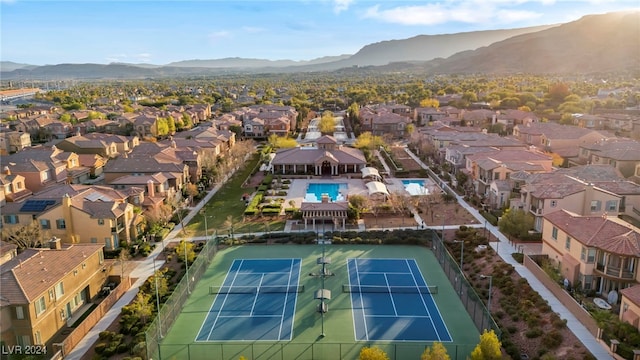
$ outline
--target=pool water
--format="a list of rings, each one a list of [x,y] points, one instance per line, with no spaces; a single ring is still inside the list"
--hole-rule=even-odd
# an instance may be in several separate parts
[[[344,201],[346,193],[347,187],[347,183],[310,183],[308,185],[305,197],[305,202],[321,202],[322,196],[324,194],[328,194],[330,201]]]
[[[427,195],[429,192],[427,188],[425,186],[425,180],[421,180],[417,179],[419,180],[402,180],[405,190],[410,193],[408,194],[415,195]]]

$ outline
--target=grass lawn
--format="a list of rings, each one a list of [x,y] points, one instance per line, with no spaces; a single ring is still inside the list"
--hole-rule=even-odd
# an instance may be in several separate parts
[[[232,220],[234,233],[245,233],[275,231],[280,231],[284,230],[285,220],[278,218],[271,219],[263,217],[253,217],[245,219],[243,215],[246,208],[245,203],[242,199],[243,194],[253,194],[256,188],[245,188],[242,186],[251,175],[253,170],[257,165],[259,161],[259,156],[255,153],[244,165],[241,169],[236,172],[220,189],[203,208],[204,212],[207,217],[207,229],[211,235],[216,229],[219,236],[225,236],[230,234],[230,229],[229,225],[225,223],[230,215]],[[189,236],[205,236],[205,228],[204,215],[200,216],[195,216],[186,226],[186,231]]]

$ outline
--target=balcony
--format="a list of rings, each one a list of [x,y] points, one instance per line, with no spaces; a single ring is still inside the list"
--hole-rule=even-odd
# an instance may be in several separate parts
[[[596,270],[602,274],[610,277],[622,279],[634,279],[634,273],[630,271],[623,269],[619,267],[610,266],[606,266],[601,263],[596,263]]]
[[[541,216],[543,213],[543,208],[539,208],[535,206],[531,205],[530,207],[530,211],[535,215],[537,216]]]

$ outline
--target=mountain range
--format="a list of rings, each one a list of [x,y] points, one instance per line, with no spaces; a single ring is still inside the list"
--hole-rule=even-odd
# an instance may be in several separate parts
[[[241,73],[281,73],[331,71],[347,68],[351,70],[363,68],[381,71],[412,71],[438,74],[487,73],[586,74],[591,73],[640,71],[640,10],[587,16],[575,21],[562,24],[503,30],[496,30],[434,35],[422,35],[407,39],[383,41],[365,46],[354,55],[328,56],[308,61],[276,60],[233,58],[205,60],[188,60],[162,65],[113,63],[109,64],[64,64],[37,66],[6,61],[0,62],[0,78],[5,80],[16,79],[91,79],[144,78]]]

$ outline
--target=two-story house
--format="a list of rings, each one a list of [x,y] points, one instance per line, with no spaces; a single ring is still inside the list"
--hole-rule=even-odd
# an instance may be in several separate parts
[[[1,144],[0,149],[0,155],[5,155],[17,152],[31,146],[31,137],[29,133],[14,131],[3,131],[0,140]]]
[[[552,167],[552,158],[540,152],[520,149],[507,149],[503,150],[495,150],[491,152],[482,152],[474,154],[470,154],[466,156],[466,170],[469,174],[475,190],[476,194],[486,197],[490,195],[489,189],[492,182],[498,180],[504,180],[508,179],[510,173],[521,171],[526,171],[530,173],[538,173],[551,171]],[[503,199],[500,206],[505,204]],[[499,206],[495,201],[494,205]]]
[[[109,250],[118,248],[121,242],[128,242],[137,237],[139,229],[137,225],[142,219],[134,211],[134,206],[128,202],[128,195],[109,187],[65,184],[48,188],[19,203],[7,203],[2,210],[3,227],[24,227],[36,222],[40,226],[42,238],[58,237],[65,243],[99,243]]]
[[[595,290],[598,294],[607,295],[612,291],[618,291],[637,284],[640,277],[638,270],[638,265],[640,258],[640,229],[613,216],[582,216],[567,210],[562,210],[544,215],[544,223],[542,235],[542,253],[559,266],[562,276],[570,281],[572,286],[584,290]]]
[[[511,208],[519,208],[530,212],[535,218],[534,228],[538,231],[542,231],[544,215],[564,209],[583,216],[598,216],[606,214],[613,216],[624,214],[631,215],[630,209],[638,205],[640,193],[640,185],[624,180],[614,168],[604,165],[586,165],[584,166],[559,169],[549,173],[531,174],[520,188],[520,199],[511,199]]]
[[[12,174],[9,167],[5,166],[3,171],[0,175],[0,204],[4,204],[6,201],[13,202],[17,202],[26,198],[32,194],[30,190],[26,188],[25,179],[23,176],[16,174]]]
[[[603,139],[595,143],[581,145],[579,149],[579,157],[571,164],[582,164],[586,163],[593,164],[607,164],[619,170],[626,179],[634,176],[637,164],[640,164],[640,142],[632,139],[614,138]]]
[[[68,326],[73,324],[82,314],[90,308],[89,303],[101,290],[109,274],[108,268],[109,264],[105,262],[102,245],[94,244],[62,245],[59,240],[52,240],[49,248],[35,249],[27,249],[2,265],[0,272],[2,283],[0,290],[0,306],[2,313],[0,320],[2,332],[1,339],[4,346],[47,345],[47,354],[54,354],[52,339]]]

